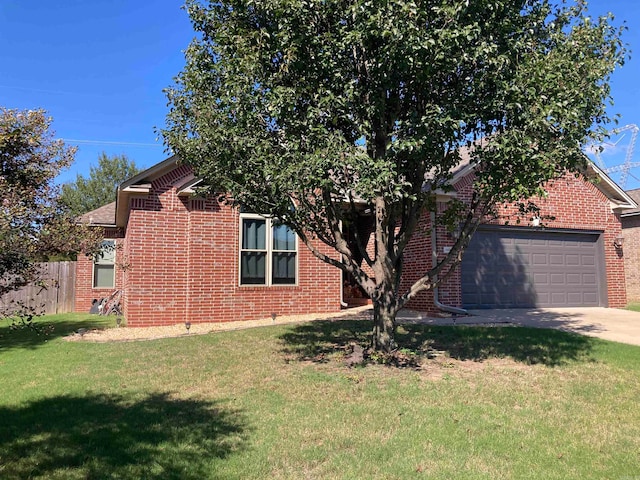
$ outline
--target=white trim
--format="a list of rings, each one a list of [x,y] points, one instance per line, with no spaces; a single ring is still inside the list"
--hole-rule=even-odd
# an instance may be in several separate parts
[[[176,191],[178,196],[187,196],[196,193],[195,187],[203,182],[203,179],[196,177],[194,177],[189,180],[181,185],[177,187]]]
[[[135,185],[126,187],[122,189],[123,192],[132,193],[149,193],[151,190],[151,184],[145,184],[143,185]]]
[[[177,155],[172,155],[172,156],[126,180],[117,188],[121,191],[136,184],[141,181],[146,180],[152,181],[160,177],[169,171],[176,167],[178,159]]]
[[[100,265],[113,265],[113,286],[95,286],[95,269],[96,263],[95,259],[92,259],[92,274],[91,278],[92,282],[92,289],[96,290],[105,289],[114,289],[116,282],[116,264],[117,244],[117,240],[114,238],[105,238],[101,243],[108,242],[113,242],[114,249],[113,254],[113,263],[107,263],[103,264],[97,263]]]
[[[245,288],[249,287],[297,287],[299,284],[300,273],[299,266],[299,241],[298,237],[294,232],[295,244],[295,250],[275,250],[276,253],[290,252],[295,254],[295,283],[273,283],[272,272],[273,250],[273,223],[278,220],[271,216],[252,213],[239,213],[238,236],[237,240],[238,248],[237,268],[238,274],[238,286]],[[242,252],[265,252],[265,284],[256,284],[242,283],[242,274],[241,270],[242,264]],[[243,237],[243,219],[265,220],[265,249],[243,249],[242,245]]]
[[[593,162],[589,160],[589,164],[587,168],[591,168],[599,176],[603,182],[607,186],[621,198],[615,200],[612,195],[607,195],[610,198],[612,211],[638,208],[637,203],[618,185],[602,170]],[[600,187],[597,183],[595,187]],[[607,193],[603,192],[606,196]]]

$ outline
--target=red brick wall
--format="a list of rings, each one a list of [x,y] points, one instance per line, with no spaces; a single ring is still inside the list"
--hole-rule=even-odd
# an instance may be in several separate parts
[[[417,230],[405,251],[403,273],[400,290],[401,295],[408,290],[412,284],[420,278],[432,267],[432,251],[431,224],[428,211],[421,217]],[[455,269],[447,275],[448,272],[442,272],[445,279],[438,288],[439,301],[446,305],[458,306],[461,304],[460,275],[459,271]],[[426,290],[421,292],[407,304],[407,308],[434,313],[438,311],[434,304],[433,290]],[[437,226],[436,231],[436,248],[439,261],[445,258],[444,247],[451,247],[455,244],[455,240],[443,226]],[[445,208],[445,203],[438,203],[439,211]]]
[[[273,312],[279,315],[339,311],[341,274],[339,270],[316,259],[303,244],[298,245],[298,286],[239,286],[238,274],[239,240],[239,212],[214,200],[185,199],[177,196],[173,186],[190,173],[183,165],[153,183],[152,193],[145,197],[131,199],[129,220],[124,240],[119,240],[116,255],[116,288],[123,289],[125,314],[130,326],[169,325],[188,320],[195,322],[218,322],[253,319],[268,316]],[[624,257],[613,245],[613,239],[621,234],[620,217],[612,213],[608,199],[593,184],[571,176],[549,183],[547,197],[535,200],[544,215],[556,216],[554,221],[545,220],[547,227],[604,231],[604,240],[608,301],[609,307],[623,307],[626,303]],[[401,293],[431,267],[431,246],[429,217],[425,214],[414,237],[406,248]],[[76,295],[76,311],[88,311],[92,299],[108,295],[112,291],[92,289],[92,261],[84,257],[78,260],[78,275]],[[442,303],[457,306],[461,305],[460,272],[456,270],[440,285],[439,296]],[[408,306],[423,311],[436,312],[433,302],[433,292],[427,291],[419,294]],[[443,247],[452,246],[455,240],[441,227],[437,228],[437,250],[440,259],[444,257]],[[492,223],[515,223],[517,212],[512,205],[499,209],[500,218]],[[458,198],[465,199],[471,192],[471,176],[456,183]],[[108,232],[107,238],[117,238],[122,232]]]
[[[602,230],[605,260],[608,306],[618,308],[626,306],[625,272],[623,251],[616,250],[613,244],[614,239],[621,234],[621,221],[619,215],[612,212],[608,198],[593,184],[571,175],[567,176],[549,183],[546,188],[548,195],[544,198],[532,199],[541,209],[540,216],[554,216],[555,220],[544,220],[544,225],[549,228],[556,228],[586,230]],[[428,213],[421,222],[421,227],[408,246],[405,255],[405,263],[402,286],[403,292],[431,267],[431,243]],[[458,268],[439,288],[439,298],[442,303],[455,306],[461,306],[460,272]],[[408,304],[408,308],[434,313],[438,312],[433,303],[433,292],[427,291],[421,293]],[[499,218],[490,222],[494,224],[516,224],[518,213],[514,205],[505,205],[498,209]],[[453,245],[453,239],[442,226],[437,228],[437,246],[439,259],[444,258],[443,247]],[[459,199],[464,199],[470,196],[472,185],[470,176],[455,184]],[[520,226],[528,224],[528,219],[521,219]],[[630,251],[625,244],[624,252]]]
[[[626,306],[627,298],[625,282],[624,251],[614,248],[614,239],[622,235],[622,226],[619,214],[613,213],[609,199],[592,183],[585,181],[572,175],[568,175],[550,183],[546,189],[549,195],[544,199],[533,199],[541,209],[541,215],[555,216],[555,220],[543,220],[544,224],[549,228],[563,228],[585,230],[602,230],[604,250],[607,288],[608,306],[612,308],[621,308]],[[509,218],[513,224],[516,213],[514,206],[504,206],[501,213],[505,218]],[[503,219],[494,223],[504,223]]]
[[[211,199],[203,200],[178,197],[173,186],[190,173],[186,167],[180,167],[152,183],[152,192],[146,198],[132,198],[130,204],[130,214],[123,248],[120,254],[129,267],[117,277],[124,290],[125,315],[129,326],[171,325],[189,320],[193,323],[245,320],[267,317],[274,313],[282,315],[339,311],[341,275],[339,270],[324,263],[314,257],[305,245],[298,241],[298,286],[239,286],[238,270],[239,248],[239,211]]]
[[[102,298],[110,295],[117,289],[123,289],[124,275],[123,269],[117,266],[123,259],[124,244],[123,233],[121,229],[107,228],[105,231],[105,239],[116,239],[116,245],[115,287],[106,289],[102,288],[93,288],[93,258],[85,255],[79,255],[77,259],[76,272],[75,303],[75,311],[80,312],[89,312],[94,299],[98,300]]]
[[[627,296],[629,302],[640,302],[640,215],[635,216],[622,218],[623,226],[624,247],[623,245]]]

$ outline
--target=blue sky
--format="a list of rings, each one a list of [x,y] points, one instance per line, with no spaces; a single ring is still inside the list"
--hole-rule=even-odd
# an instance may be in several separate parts
[[[153,128],[163,126],[167,109],[165,96],[162,91],[172,83],[172,79],[184,66],[183,52],[194,35],[188,17],[179,0],[156,0],[150,3],[127,0],[0,0],[0,43],[3,47],[0,65],[0,106],[22,109],[45,108],[53,118],[53,126],[58,136],[79,147],[75,164],[60,177],[61,181],[74,180],[77,173],[88,175],[89,165],[97,163],[98,154],[103,151],[110,155],[124,153],[141,167],[148,167],[166,158],[164,147]]]
[[[56,135],[79,147],[74,165],[59,177],[60,182],[73,181],[78,173],[87,176],[91,165],[95,165],[101,151],[111,155],[124,153],[144,169],[166,158],[165,148],[153,127],[163,127],[167,108],[163,91],[184,65],[183,51],[195,35],[180,0],[157,0],[150,2],[123,0],[0,0],[0,43],[3,47],[0,62],[0,105],[10,108],[26,109],[45,108],[53,118]],[[625,20],[629,29],[623,40],[636,52],[623,68],[615,73],[612,82],[615,105],[612,110],[621,114],[620,126],[640,122],[640,0],[590,0],[590,9],[594,16],[612,11],[618,24]],[[612,146],[601,157],[607,166],[623,164],[632,134],[628,131],[612,138]],[[626,184],[627,189],[640,187],[640,167],[633,168]],[[633,161],[640,162],[640,144],[636,144]]]

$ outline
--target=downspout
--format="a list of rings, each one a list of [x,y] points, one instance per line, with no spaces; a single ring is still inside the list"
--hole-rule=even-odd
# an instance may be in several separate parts
[[[346,308],[349,306],[344,300],[344,271],[340,269],[339,268],[340,274],[340,302],[341,308]],[[342,230],[342,220],[340,220],[339,223],[339,228],[341,233],[343,233]],[[341,260],[344,264],[344,255],[342,254],[340,256]]]
[[[344,281],[343,274],[344,276],[344,271],[340,269],[340,302],[341,308],[346,308],[350,305],[344,301]],[[345,256],[341,255],[341,259]]]
[[[457,315],[468,315],[468,313],[465,309],[443,304],[439,301],[438,294],[438,288],[437,286],[433,288],[433,293],[434,305],[440,310]],[[437,231],[435,222],[436,218],[435,212],[431,212],[430,216],[431,226],[431,236],[432,258],[432,268],[434,268],[437,263],[437,258],[438,254],[437,249],[437,238],[436,240]],[[437,275],[433,280],[437,282]]]

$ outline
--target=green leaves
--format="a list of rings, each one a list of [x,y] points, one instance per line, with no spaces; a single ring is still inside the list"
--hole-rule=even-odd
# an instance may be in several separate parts
[[[234,0],[201,4],[193,0],[186,3],[198,36],[186,51],[186,65],[168,94],[170,109],[164,134],[167,143],[218,191],[227,193],[253,210],[284,216],[297,232],[312,231],[333,247],[341,243],[340,221],[348,222],[365,210],[376,211],[377,256],[371,264],[380,266],[375,281],[400,271],[402,252],[413,232],[414,220],[424,208],[435,209],[434,191],[446,186],[460,160],[459,148],[467,148],[476,170],[476,194],[487,203],[519,200],[539,192],[541,184],[569,170],[578,172],[586,160],[580,149],[590,136],[601,134],[593,125],[605,125],[609,120],[604,106],[609,98],[608,77],[623,62],[625,50],[610,17],[588,19],[584,2],[554,4],[546,0],[428,0],[420,1],[398,0]],[[480,211],[455,207],[444,222],[452,225]],[[344,265],[357,270],[357,255],[343,249]],[[288,214],[292,202],[297,206],[295,215]]]
[[[78,175],[75,181],[63,185],[60,200],[67,208],[72,215],[78,216],[115,201],[116,189],[119,184],[132,177],[140,171],[136,166],[134,161],[128,159],[127,155],[115,155],[110,157],[103,153],[98,157],[98,166],[91,166],[89,177]]]
[[[21,287],[37,277],[38,271],[34,262],[50,254],[76,252],[84,248],[91,249],[95,243],[95,235],[77,226],[62,211],[58,202],[58,192],[53,182],[61,169],[71,165],[75,152],[74,148],[66,147],[62,141],[55,139],[54,133],[50,128],[51,120],[43,110],[19,111],[0,107],[0,296],[11,290]]]

